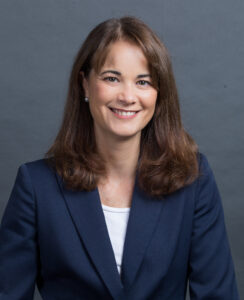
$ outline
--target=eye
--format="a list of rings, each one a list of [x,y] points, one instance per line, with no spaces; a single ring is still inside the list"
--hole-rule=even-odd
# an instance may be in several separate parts
[[[138,83],[143,86],[147,85],[151,85],[152,84],[148,81],[144,80],[139,80]]]
[[[113,82],[114,82],[118,79],[116,77],[108,76],[109,77],[105,77],[104,80],[106,81]]]

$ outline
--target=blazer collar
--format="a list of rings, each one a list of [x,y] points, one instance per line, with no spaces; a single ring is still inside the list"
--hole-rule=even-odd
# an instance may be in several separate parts
[[[138,270],[142,262],[145,252],[155,228],[165,201],[148,196],[141,191],[136,180],[133,192],[132,200],[132,204],[128,221],[123,253],[121,272],[121,279],[120,277],[117,268],[114,254],[110,240],[100,199],[98,189],[89,192],[85,191],[72,191],[64,187],[61,177],[56,173],[58,181],[71,217],[79,235],[85,246],[97,270],[114,299],[120,299],[124,297],[124,293],[132,284],[136,276]]]

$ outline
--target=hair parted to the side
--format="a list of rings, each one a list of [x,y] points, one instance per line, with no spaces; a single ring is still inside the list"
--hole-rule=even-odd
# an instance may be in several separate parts
[[[148,65],[152,78],[152,83],[158,91],[154,116],[142,131],[141,138],[140,154],[137,169],[137,176],[139,187],[151,196],[162,196],[173,192],[193,182],[199,176],[199,170],[197,157],[198,149],[197,145],[192,138],[184,129],[182,124],[177,90],[169,54],[163,43],[147,25],[135,17],[127,16],[117,19],[113,18],[99,24],[89,33],[75,59],[70,77],[68,94],[64,110],[63,120],[57,136],[53,144],[44,155],[62,178],[67,188],[74,190],[92,190],[96,188],[100,177],[106,175],[106,164],[97,151],[92,117],[87,103],[83,100],[85,96],[82,84],[81,70],[87,77],[92,67],[97,73],[104,64],[110,45],[119,40],[125,40],[133,43],[140,47],[148,61]]]

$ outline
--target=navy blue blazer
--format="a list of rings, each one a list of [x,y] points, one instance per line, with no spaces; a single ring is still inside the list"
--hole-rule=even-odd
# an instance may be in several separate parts
[[[159,200],[145,195],[139,188],[136,181],[126,235],[123,255],[121,277],[118,272],[97,188],[90,192],[69,190],[64,187],[61,177],[47,165],[45,159],[25,163],[19,167],[16,179],[2,219],[0,234],[0,300],[26,300],[33,299],[35,282],[44,300],[107,300],[111,299],[122,300],[185,300],[188,280],[191,299],[239,300],[233,262],[226,230],[221,200],[212,171],[205,156],[199,152],[199,161],[202,175],[191,184]]]

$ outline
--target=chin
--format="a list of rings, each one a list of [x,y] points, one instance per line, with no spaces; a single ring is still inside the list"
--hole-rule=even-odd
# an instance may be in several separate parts
[[[141,131],[139,132],[130,132],[126,131],[128,132],[117,132],[113,134],[119,138],[124,139],[135,138],[136,136],[140,136]]]

